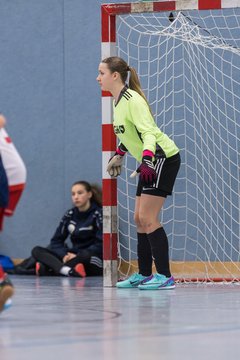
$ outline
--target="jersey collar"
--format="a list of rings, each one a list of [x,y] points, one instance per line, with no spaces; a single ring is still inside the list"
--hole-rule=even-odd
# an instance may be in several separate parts
[[[115,103],[115,108],[117,106],[121,99],[123,95],[128,89],[129,88],[127,84],[126,84],[123,89],[122,89],[116,102]]]

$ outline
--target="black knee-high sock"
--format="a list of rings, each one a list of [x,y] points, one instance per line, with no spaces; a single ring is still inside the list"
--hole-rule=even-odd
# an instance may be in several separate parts
[[[144,276],[150,276],[152,273],[152,253],[150,244],[146,233],[137,233],[138,242],[137,247],[138,263],[139,269],[139,273],[143,275]]]
[[[168,240],[167,236],[163,227],[160,227],[153,232],[147,235],[150,243],[154,262],[156,267],[157,272],[166,276],[166,277],[170,277],[171,276],[169,264],[169,249]]]

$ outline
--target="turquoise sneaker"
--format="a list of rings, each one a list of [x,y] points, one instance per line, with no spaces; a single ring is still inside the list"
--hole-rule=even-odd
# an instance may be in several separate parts
[[[139,289],[142,290],[163,290],[174,289],[175,287],[175,282],[173,277],[172,276],[169,278],[163,275],[156,273],[147,279],[143,280],[138,286]]]
[[[144,276],[138,273],[135,273],[130,276],[130,277],[125,280],[121,280],[116,283],[116,287],[119,288],[137,288],[140,283],[144,280],[148,278],[147,276]]]

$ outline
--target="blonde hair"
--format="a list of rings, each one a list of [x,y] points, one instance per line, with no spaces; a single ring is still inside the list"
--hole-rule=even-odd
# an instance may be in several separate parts
[[[136,71],[135,68],[128,66],[128,64],[122,58],[115,56],[114,56],[106,58],[101,61],[107,65],[111,73],[118,72],[120,75],[122,82],[125,84],[127,80],[128,74],[128,72],[130,72],[129,81],[129,88],[135,91],[141,96],[142,96],[148,105],[149,106],[147,99],[143,91],[142,91],[140,82]]]

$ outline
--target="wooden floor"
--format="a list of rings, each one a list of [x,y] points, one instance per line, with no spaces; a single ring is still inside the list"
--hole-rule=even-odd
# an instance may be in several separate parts
[[[50,360],[54,359],[75,360],[105,359],[110,360],[127,359],[139,360],[143,359],[178,360],[184,359],[199,360],[207,359],[226,360],[237,359],[240,354],[239,346],[240,332],[240,285],[178,285],[175,290],[161,291],[141,291],[137,289],[127,289],[103,288],[101,278],[93,278],[81,279],[58,277],[11,276],[16,289],[12,307],[0,315],[0,360]]]

